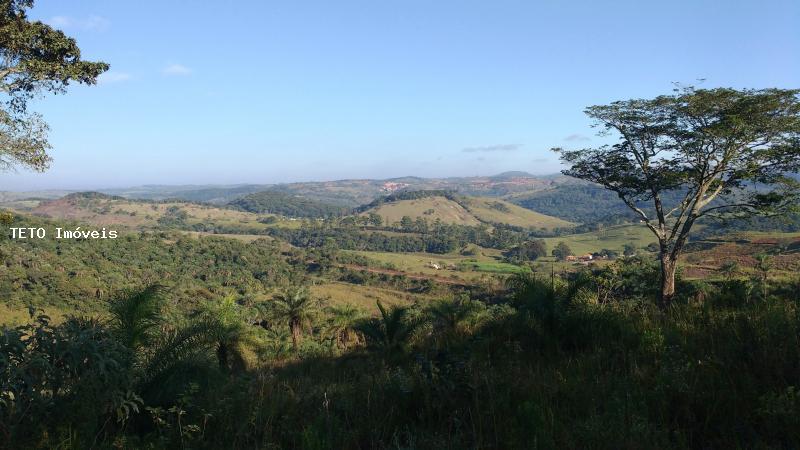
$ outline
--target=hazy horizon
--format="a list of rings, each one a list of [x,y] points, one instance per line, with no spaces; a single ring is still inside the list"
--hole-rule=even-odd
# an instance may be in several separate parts
[[[259,185],[270,186],[299,183],[318,183],[361,180],[380,181],[387,181],[406,178],[437,179],[480,178],[488,178],[511,172],[525,172],[534,177],[541,178],[563,176],[560,172],[538,173],[533,173],[526,171],[510,170],[500,172],[483,174],[450,176],[422,176],[410,174],[392,177],[355,177],[320,179],[300,179],[278,182],[246,182],[224,183],[154,183],[107,185],[76,185],[71,187],[65,186],[57,186],[38,189],[37,188],[29,189],[0,189],[0,192],[34,192],[57,191],[102,191],[152,187],[189,188],[195,187],[200,188],[229,188],[233,187]]]

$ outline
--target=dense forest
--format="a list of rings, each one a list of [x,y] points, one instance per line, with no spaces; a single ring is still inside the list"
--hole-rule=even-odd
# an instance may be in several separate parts
[[[292,217],[319,218],[344,215],[350,210],[346,208],[328,204],[279,191],[270,190],[250,194],[231,202],[230,205],[240,208],[246,211],[257,213],[269,213]]]
[[[618,198],[614,193],[605,190],[598,186],[588,185],[564,185],[555,189],[543,191],[512,198],[511,201],[519,205],[542,213],[578,223],[594,223],[615,216],[634,217],[631,211]]]
[[[276,227],[265,230],[267,235],[284,240],[298,247],[320,247],[330,238],[339,249],[396,252],[425,252],[438,254],[449,253],[470,244],[476,244],[487,248],[507,249],[521,243],[534,234],[514,227],[497,227],[492,230],[485,226],[467,226],[436,223],[431,224],[422,218],[415,221],[409,220],[398,228],[386,227],[358,227],[352,218],[346,218],[340,221],[314,222],[304,222],[300,228],[284,228]],[[380,231],[394,232],[396,234],[385,234]]]
[[[116,239],[41,239],[13,240],[6,236],[0,237],[0,255],[3,261],[0,272],[0,295],[21,307],[28,305],[43,306],[52,305],[84,312],[97,311],[110,294],[117,291],[157,282],[172,282],[184,298],[205,298],[235,293],[245,296],[260,294],[290,276],[291,268],[281,256],[279,247],[275,242],[264,240],[248,244],[234,240],[214,238],[197,239],[181,234],[166,232],[125,233]],[[76,229],[75,224],[47,221],[42,219],[17,217],[14,226]]]

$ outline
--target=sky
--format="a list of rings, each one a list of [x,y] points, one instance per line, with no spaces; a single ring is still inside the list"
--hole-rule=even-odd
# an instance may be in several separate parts
[[[674,82],[740,88],[800,88],[800,1],[574,1],[364,0],[203,2],[199,1],[89,1],[37,0],[30,14],[76,38],[85,59],[105,61],[112,66],[95,87],[74,86],[64,95],[42,97],[32,106],[49,122],[53,162],[47,173],[0,173],[0,190],[77,189],[122,187],[146,184],[235,184],[413,176],[435,177],[489,175],[514,169],[545,175],[562,169],[551,147],[582,147],[602,144],[583,111],[586,106],[670,93]]]

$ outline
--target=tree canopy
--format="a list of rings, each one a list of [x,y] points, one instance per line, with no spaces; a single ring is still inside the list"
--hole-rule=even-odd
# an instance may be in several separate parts
[[[81,53],[76,41],[63,33],[39,21],[30,21],[25,11],[33,6],[33,0],[0,0],[0,94],[3,98],[0,108],[0,170],[8,170],[20,166],[39,171],[46,170],[51,159],[47,153],[50,147],[47,138],[48,127],[40,115],[27,109],[28,100],[47,92],[63,94],[72,82],[94,85],[98,76],[109,68],[107,63],[81,60]]]

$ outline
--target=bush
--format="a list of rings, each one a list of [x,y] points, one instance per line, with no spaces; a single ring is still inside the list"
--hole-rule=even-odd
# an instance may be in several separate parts
[[[100,435],[111,435],[133,414],[137,412],[142,401],[132,391],[131,353],[113,338],[97,321],[72,318],[60,325],[54,327],[46,315],[37,315],[33,323],[11,329],[3,328],[0,340],[0,430],[0,448],[36,446],[53,447],[64,439],[70,439],[74,446],[88,448],[92,443],[91,438]]]

